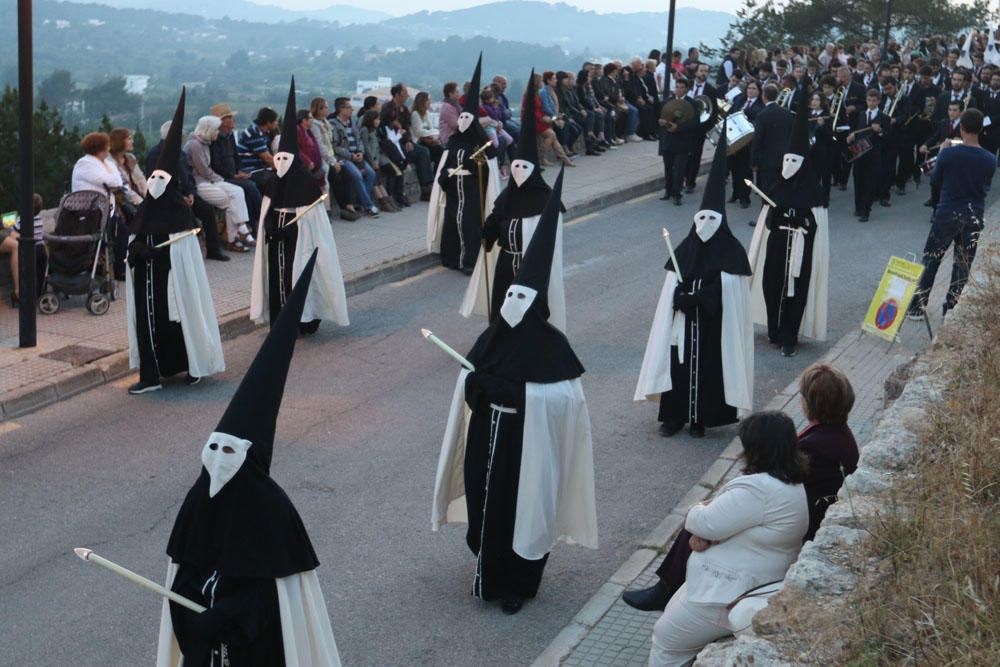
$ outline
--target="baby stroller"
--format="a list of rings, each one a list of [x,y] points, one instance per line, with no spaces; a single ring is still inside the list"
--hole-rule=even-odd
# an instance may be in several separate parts
[[[71,295],[87,295],[86,308],[91,314],[102,315],[108,312],[111,301],[117,299],[117,286],[113,274],[113,246],[110,225],[110,203],[107,193],[92,191],[80,191],[66,194],[59,203],[54,233],[44,235],[50,255],[45,285],[38,302],[40,312],[49,315],[56,313],[60,307],[60,297],[67,298]]]

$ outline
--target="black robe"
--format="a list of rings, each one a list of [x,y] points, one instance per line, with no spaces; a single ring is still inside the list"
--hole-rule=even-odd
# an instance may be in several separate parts
[[[488,138],[478,144],[468,140],[464,133],[450,138],[447,148],[447,156],[440,170],[438,182],[446,202],[442,225],[440,254],[442,264],[448,268],[473,270],[480,249],[483,203],[489,178],[489,164],[484,162],[482,166],[482,181],[480,186],[479,167],[470,157]],[[466,176],[449,176],[449,170],[463,168],[470,173]],[[483,157],[488,158],[493,155],[492,147],[484,151]],[[473,138],[479,135],[470,133]]]
[[[181,565],[176,573],[171,590],[209,609],[199,614],[175,604],[170,604],[171,622],[184,659],[185,667],[220,667],[225,664],[234,667],[283,667],[285,663],[277,589],[273,578],[219,576],[217,571],[202,570],[192,565]]]
[[[268,265],[268,292],[269,322],[276,322],[279,313],[291,293],[295,281],[292,272],[298,233],[298,224],[286,226],[296,215],[294,209],[279,210],[273,207],[268,210],[264,223]]]
[[[771,208],[765,221],[769,233],[765,253],[762,280],[762,287],[767,315],[768,340],[772,343],[782,345],[797,345],[799,331],[806,306],[811,274],[813,249],[817,228],[815,218],[810,208],[779,210]],[[800,275],[794,279],[794,296],[788,296],[788,292],[794,237],[800,233],[786,228],[805,230],[802,237],[803,253]]]
[[[135,327],[140,363],[140,380],[148,384],[160,384],[161,378],[188,371],[188,361],[181,323],[170,321],[167,292],[168,278],[170,270],[170,247],[154,248],[156,244],[168,240],[169,235],[144,234],[135,238],[129,249],[130,260],[133,270],[133,283],[135,310]]]
[[[464,470],[468,519],[467,545],[478,558],[471,593],[485,601],[512,595],[523,599],[536,596],[548,555],[538,560],[526,560],[513,551],[513,542],[522,448],[525,395],[525,383],[507,380],[484,373],[470,373],[466,381],[466,402],[472,411],[467,436]]]

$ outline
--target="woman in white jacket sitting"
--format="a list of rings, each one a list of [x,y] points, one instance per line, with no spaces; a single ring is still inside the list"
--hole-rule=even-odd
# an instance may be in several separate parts
[[[748,590],[764,584],[781,580],[796,557],[810,522],[806,496],[802,483],[807,473],[807,460],[798,448],[794,422],[782,412],[761,412],[750,416],[741,423],[739,435],[743,445],[744,474],[727,483],[716,497],[690,508],[684,527],[690,532],[693,552],[688,560],[686,582],[672,597],[653,630],[650,667],[686,666],[707,643],[733,633],[728,624],[726,606]]]

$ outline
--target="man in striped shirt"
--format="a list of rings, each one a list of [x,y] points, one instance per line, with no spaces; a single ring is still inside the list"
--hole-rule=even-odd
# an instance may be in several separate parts
[[[263,107],[258,111],[256,119],[245,129],[240,134],[236,143],[239,171],[251,174],[250,178],[256,183],[260,192],[264,192],[266,184],[270,181],[274,174],[274,166],[273,157],[270,151],[270,143],[278,129],[278,113],[268,107]]]

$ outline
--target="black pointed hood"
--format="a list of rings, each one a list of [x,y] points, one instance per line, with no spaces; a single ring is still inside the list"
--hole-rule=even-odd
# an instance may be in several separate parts
[[[503,316],[497,316],[479,338],[467,356],[476,370],[516,382],[550,383],[573,379],[583,374],[584,368],[572,349],[564,333],[548,322],[549,315],[547,297],[549,276],[556,240],[561,202],[562,176],[561,171],[524,256],[519,272],[512,283],[512,289],[519,285],[534,289],[538,292],[532,305],[516,327],[511,327]]]
[[[295,81],[293,76],[291,80],[284,113],[282,121],[282,129],[279,141],[278,152],[287,152],[297,156],[299,152],[297,136],[297,117]]]
[[[481,78],[482,52],[480,52],[468,90],[466,94],[466,99],[462,110],[469,113],[478,118],[479,100],[481,89]]]
[[[536,135],[536,122],[535,118],[537,102],[537,89],[535,83],[535,71],[533,67],[528,81],[522,103],[521,118],[521,131],[518,139],[515,159],[526,160],[538,166],[539,162]]]
[[[804,76],[799,89],[799,107],[794,119],[788,146],[785,153],[803,156],[804,161],[791,179],[779,178],[770,195],[779,210],[796,209],[808,209],[822,205],[825,199],[822,187],[811,153],[809,138],[809,121],[810,113],[807,81]]]
[[[728,174],[727,154],[728,150],[728,139],[726,135],[728,124],[725,120],[713,158],[708,178],[705,184],[700,210],[709,210],[719,213],[723,219],[723,225],[726,225],[726,182]]]
[[[285,492],[269,474],[276,419],[298,330],[298,324],[311,280],[316,255],[315,250],[278,318],[240,384],[207,447],[225,445],[224,434],[251,442],[242,465],[214,496],[210,495],[211,477],[204,467],[182,504],[168,542],[167,553],[175,563],[193,566],[208,572],[215,570],[224,576],[278,578],[315,569],[319,563],[299,514]]]
[[[191,229],[197,225],[191,208],[186,204],[180,191],[181,173],[181,140],[183,132],[186,98],[186,88],[183,87],[166,137],[163,142],[154,170],[162,170],[170,175],[170,179],[163,194],[157,198],[148,193],[139,206],[130,231],[137,235],[167,235]]]
[[[538,293],[535,304],[544,299],[546,303],[561,209],[561,196],[565,168],[561,168],[527,248],[524,253],[518,272],[512,283],[535,289]]]
[[[284,387],[299,331],[299,323],[304,307],[318,250],[315,250],[300,276],[265,340],[243,378],[227,409],[216,427],[216,432],[229,434],[252,442],[253,446],[248,451],[248,459],[254,458],[265,472],[269,472],[271,462],[276,422],[284,391]]]
[[[728,147],[727,124],[724,124],[715,152],[699,211],[706,210],[721,214],[722,220],[720,226],[706,242],[697,233],[697,224],[692,224],[688,234],[674,250],[681,270],[681,275],[686,282],[698,279],[711,279],[721,272],[737,275],[750,275],[750,268],[746,250],[731,232],[726,218],[725,197],[726,168]],[[665,268],[669,271],[674,270],[673,261],[669,256]]]
[[[306,169],[299,155],[295,82],[292,76],[285,109],[279,143],[278,152],[286,152],[296,156],[285,176],[272,178],[268,185],[266,193],[270,198],[271,208],[292,208],[307,206],[317,200],[322,194],[319,183]]]

